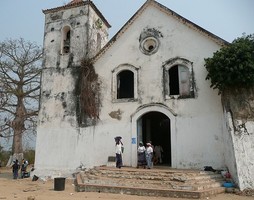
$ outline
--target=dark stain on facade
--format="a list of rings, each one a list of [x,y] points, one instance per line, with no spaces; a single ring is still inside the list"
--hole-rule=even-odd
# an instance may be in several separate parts
[[[158,30],[154,28],[144,28],[141,34],[140,33],[139,42],[140,42],[144,40],[145,38],[149,37],[153,37],[158,39],[164,36],[163,35],[159,30]]]
[[[109,113],[109,116],[114,119],[121,120],[122,116],[122,112],[123,113],[119,108],[117,111],[113,111]]]

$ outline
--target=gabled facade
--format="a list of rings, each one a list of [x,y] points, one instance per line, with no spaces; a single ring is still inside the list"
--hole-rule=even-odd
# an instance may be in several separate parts
[[[225,143],[223,134],[225,130],[225,120],[220,97],[217,91],[211,90],[209,82],[205,80],[206,74],[204,58],[210,57],[227,42],[191,22],[153,0],[148,0],[109,42],[107,42],[107,30],[110,26],[91,1],[75,1],[66,6],[44,11],[46,16],[44,45],[45,53],[42,79],[41,100],[37,138],[35,167],[38,174],[53,175],[59,170],[63,173],[73,172],[81,164],[88,168],[107,164],[109,156],[114,156],[114,137],[121,136],[125,147],[123,158],[124,165],[137,167],[137,144],[141,141],[145,142],[152,141],[153,145],[160,145],[164,148],[163,165],[175,168],[186,168],[201,169],[205,166],[211,166],[217,169],[224,169],[228,167],[225,155]],[[81,66],[80,62],[83,58],[88,59],[93,58],[92,66],[97,78],[94,82],[84,82],[94,88],[98,84],[99,90],[91,90],[98,93],[96,101],[90,104],[99,109],[98,119],[94,120],[81,109],[82,100],[80,93],[76,92],[81,83],[79,74]],[[98,43],[103,48],[99,51]]]

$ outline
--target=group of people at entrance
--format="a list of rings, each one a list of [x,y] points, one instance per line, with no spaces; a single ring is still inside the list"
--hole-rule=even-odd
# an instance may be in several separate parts
[[[17,159],[13,161],[12,167],[13,175],[13,179],[17,179],[18,178],[19,170],[19,169],[21,170],[20,177],[21,178],[26,178],[27,174],[27,171],[28,161],[24,159],[22,159],[22,161],[21,166],[18,160]]]
[[[150,169],[152,168],[154,164],[162,163],[162,156],[163,150],[161,146],[159,145],[157,145],[154,147],[151,142],[146,143],[146,148],[143,143],[144,142],[139,142],[139,146],[137,152],[138,150],[138,163],[137,167],[139,168],[140,166],[144,168]]]
[[[137,167],[139,168],[141,166],[145,168],[150,169],[152,168],[154,164],[162,163],[162,156],[163,150],[161,146],[159,145],[157,145],[154,147],[151,142],[146,143],[146,148],[143,143],[144,142],[139,142],[139,146],[137,150],[138,156],[138,163]],[[123,138],[119,136],[114,138],[115,140],[115,145],[116,163],[116,167],[120,169],[123,165],[122,158],[122,154],[124,150],[123,144],[121,140]]]

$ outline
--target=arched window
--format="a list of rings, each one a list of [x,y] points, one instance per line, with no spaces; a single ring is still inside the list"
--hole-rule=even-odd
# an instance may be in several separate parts
[[[126,70],[122,70],[117,76],[117,99],[130,98],[134,98],[134,75],[132,71]]]
[[[137,87],[138,79],[138,68],[128,64],[122,64],[115,68],[112,72],[112,93],[113,101],[117,102],[128,101],[136,101],[137,99],[138,94],[137,90],[138,86]]]
[[[192,63],[189,61],[185,59],[181,58],[176,58],[168,61],[166,65],[164,67],[164,72],[165,86],[164,84],[166,98],[167,97],[176,96],[183,98],[193,98],[194,96],[194,86],[192,68]]]
[[[62,46],[61,50],[62,54],[68,54],[70,52],[70,48],[71,34],[70,28],[69,26],[65,26],[62,30],[62,43],[61,47]]]

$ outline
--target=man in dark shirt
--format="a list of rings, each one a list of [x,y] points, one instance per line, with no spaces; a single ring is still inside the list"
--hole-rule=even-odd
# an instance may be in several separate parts
[[[16,159],[13,164],[12,166],[13,172],[13,179],[17,179],[18,177],[18,173],[20,166],[20,165],[17,159]]]

